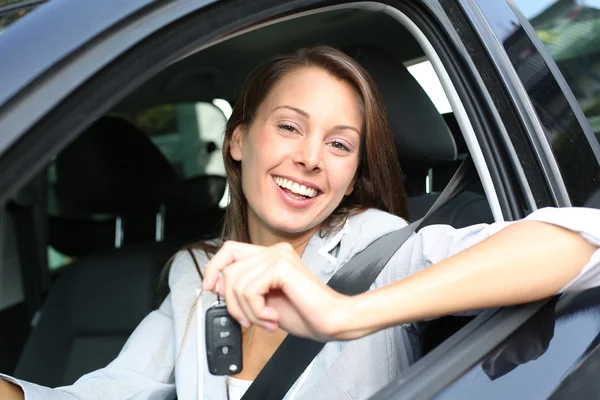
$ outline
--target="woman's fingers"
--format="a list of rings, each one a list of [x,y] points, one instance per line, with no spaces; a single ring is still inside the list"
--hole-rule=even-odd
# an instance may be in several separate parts
[[[239,261],[229,264],[223,271],[223,277],[219,280],[224,283],[219,285],[219,291],[223,293],[226,300],[228,312],[244,326],[248,327],[254,318],[246,313],[247,310],[242,307],[239,301],[238,291],[240,293],[240,285],[257,275],[269,262],[269,254],[264,251],[245,258]]]
[[[260,325],[268,329],[267,325],[270,325],[277,320],[278,316],[277,312],[271,308],[266,306],[265,296],[269,293],[270,288],[267,288],[258,296],[251,290],[252,284],[275,267],[278,262],[277,256],[272,252],[268,252],[259,260],[254,268],[250,269],[234,283],[234,293],[237,301],[244,313],[250,320],[254,324]],[[249,294],[254,296],[249,298]]]
[[[229,313],[243,325],[256,324],[268,330],[273,331],[281,327],[294,334],[307,337],[323,338],[328,331],[325,322],[329,321],[330,306],[339,308],[335,299],[336,294],[315,276],[304,264],[292,247],[288,244],[280,244],[268,247],[256,246],[233,242],[228,242],[215,256],[207,266],[207,272],[205,276],[205,289],[213,290],[218,282],[218,293],[225,296]]]
[[[244,243],[232,241],[226,241],[223,245],[207,264],[204,276],[203,285],[204,290],[214,291],[214,290],[221,271],[232,263],[254,254],[259,253],[265,249],[265,247]]]

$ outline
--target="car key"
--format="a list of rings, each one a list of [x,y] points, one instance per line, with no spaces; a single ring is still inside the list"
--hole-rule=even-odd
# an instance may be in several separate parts
[[[209,372],[214,375],[232,375],[240,373],[242,369],[242,343],[241,326],[228,312],[225,303],[218,294],[217,301],[207,310],[205,318],[205,328],[206,350]]]

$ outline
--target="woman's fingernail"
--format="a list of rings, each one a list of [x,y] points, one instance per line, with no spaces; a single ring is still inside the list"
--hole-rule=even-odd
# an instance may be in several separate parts
[[[249,328],[250,326],[250,325],[249,321],[242,319],[240,322],[241,326],[245,328]]]

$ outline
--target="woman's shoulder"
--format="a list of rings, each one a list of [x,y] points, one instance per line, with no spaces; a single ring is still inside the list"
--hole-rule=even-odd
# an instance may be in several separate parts
[[[352,234],[355,233],[361,235],[374,236],[377,238],[390,232],[401,228],[408,225],[407,221],[400,217],[378,209],[370,208],[358,214],[352,215],[348,217],[347,227],[348,233]]]
[[[342,259],[348,259],[355,254],[363,250],[374,241],[383,236],[391,232],[402,228],[408,225],[408,222],[402,218],[378,209],[370,208],[356,215],[349,216],[341,242],[341,251]]]
[[[193,284],[195,283],[200,284],[201,282],[201,276],[200,272],[203,274],[206,265],[210,258],[206,251],[198,248],[191,248],[187,249],[182,249],[173,256],[169,272],[169,286],[172,287],[182,282]]]

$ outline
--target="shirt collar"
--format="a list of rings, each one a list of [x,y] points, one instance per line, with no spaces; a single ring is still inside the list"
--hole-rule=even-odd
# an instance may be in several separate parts
[[[339,231],[332,235],[326,235],[323,237],[320,236],[318,232],[313,235],[309,242],[307,248],[309,247],[313,248],[316,253],[335,266],[338,260],[331,252],[339,245],[344,235],[348,232],[349,226],[349,219],[346,219],[343,227]]]

